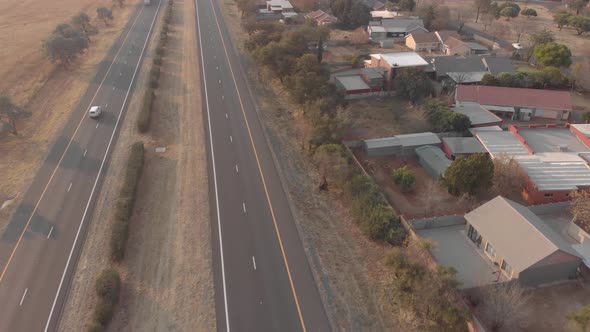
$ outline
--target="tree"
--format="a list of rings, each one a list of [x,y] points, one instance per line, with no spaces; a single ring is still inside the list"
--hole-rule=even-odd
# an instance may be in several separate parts
[[[571,16],[573,15],[566,11],[558,11],[553,15],[553,19],[554,21],[557,25],[559,29],[560,32],[564,26],[568,26],[570,18],[573,17]]]
[[[526,8],[521,11],[521,15],[523,15],[527,17],[527,20],[531,16],[537,17],[537,13],[535,9],[530,8]]]
[[[579,15],[581,10],[583,10],[588,4],[588,0],[569,0],[568,3],[569,8],[570,8],[576,12],[576,15]]]
[[[348,156],[342,145],[338,144],[325,144],[319,146],[314,152],[313,159],[317,166],[321,177],[321,182],[319,186],[320,190],[327,190],[329,185],[328,179],[335,182],[341,183],[348,177],[350,172],[349,165]]]
[[[469,118],[463,114],[450,111],[448,106],[438,101],[430,100],[424,103],[423,109],[426,117],[431,126],[433,131],[438,132],[446,132],[450,131],[463,132],[467,130],[471,125]]]
[[[514,281],[508,282],[490,285],[485,287],[483,291],[482,300],[485,304],[485,310],[492,321],[492,330],[498,330],[508,321],[518,315],[526,304],[530,297],[523,288],[519,286],[517,282]]]
[[[338,25],[344,29],[348,29],[351,30],[361,26],[367,25],[371,17],[370,11],[368,7],[364,5],[360,1],[346,0],[336,0],[331,3],[331,8],[333,13],[339,20]]]
[[[113,2],[113,3],[117,4],[121,9],[124,5],[125,0],[112,0]]]
[[[90,18],[86,13],[82,12],[72,17],[71,20],[72,25],[82,32],[83,35],[88,38],[91,34],[95,34],[96,33],[96,29],[90,24]]]
[[[566,45],[552,42],[548,43],[542,44],[535,47],[533,53],[537,62],[543,66],[564,67],[569,67],[572,62],[571,58],[572,54],[568,47]]]
[[[321,63],[323,59],[323,41],[321,37],[318,42],[317,53],[317,57],[318,63]]]
[[[590,228],[590,191],[586,190],[578,190],[571,193],[572,199],[570,209],[574,217],[577,222]]]
[[[582,116],[582,121],[583,119],[584,123],[590,123],[590,112],[584,112]]]
[[[515,159],[506,155],[502,155],[493,159],[494,169],[493,185],[497,192],[501,195],[509,198],[518,197],[525,186],[526,182],[526,173]]]
[[[579,91],[590,91],[590,61],[588,57],[577,60],[571,67],[571,71],[574,85]]]
[[[0,95],[0,123],[6,128],[10,130],[12,134],[17,135],[18,133],[17,129],[16,122],[23,114],[23,113],[11,100],[8,96]]]
[[[416,4],[415,0],[399,0],[398,5],[399,10],[401,11],[405,11],[410,12],[414,11]]]
[[[104,22],[106,26],[107,24],[108,26],[109,22],[113,20],[113,15],[111,10],[105,7],[99,7],[96,9],[99,20],[100,18]]]
[[[415,175],[413,171],[407,166],[402,166],[402,167],[395,169],[392,174],[392,177],[395,184],[401,187],[402,191],[407,191],[411,189],[415,182]]]
[[[484,13],[488,13],[491,7],[491,0],[474,0],[474,1],[473,5],[476,11],[475,22],[476,24],[480,18],[480,14]]]
[[[47,57],[53,62],[60,61],[62,65],[66,67],[80,54],[88,47],[88,39],[78,32],[70,34],[71,30],[62,30],[67,34],[54,33],[45,41],[44,46]]]
[[[590,18],[586,17],[577,16],[573,16],[569,18],[568,24],[576,30],[578,35],[580,35],[586,32],[590,31]]]
[[[582,307],[578,310],[573,313],[568,315],[567,318],[568,320],[583,332],[587,332],[590,327],[590,305],[587,305]]]
[[[415,68],[408,68],[404,70],[401,70],[395,80],[396,92],[397,95],[402,98],[414,102],[430,95],[433,90],[432,85],[429,79],[423,71]]]
[[[424,25],[426,29],[431,30],[433,29],[433,23],[437,17],[438,10],[438,6],[435,4],[426,4],[417,8],[417,14],[423,19]]]
[[[475,153],[466,158],[462,158],[454,160],[445,173],[444,180],[450,193],[457,194],[462,194],[466,193],[471,194],[491,188],[494,172],[494,165],[489,155],[485,153]]]
[[[511,18],[517,17],[519,13],[517,9],[515,7],[511,6],[507,6],[500,11],[500,16],[505,17],[507,21],[508,20]]]

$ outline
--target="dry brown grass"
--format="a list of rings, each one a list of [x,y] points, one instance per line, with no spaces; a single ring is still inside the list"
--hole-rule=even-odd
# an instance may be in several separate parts
[[[58,24],[81,10],[93,10],[97,5],[110,3],[106,0],[96,1],[62,1],[65,9],[57,6],[56,2],[32,1],[0,0],[0,42],[3,59],[0,63],[0,94],[8,94],[19,104],[31,113],[31,117],[21,120],[18,124],[19,135],[1,134],[0,139],[0,171],[3,175],[0,181],[0,202],[24,191],[29,185],[54,141],[81,97],[88,87],[95,71],[96,66],[102,59],[127,22],[138,1],[131,1],[123,8],[117,8],[114,12],[115,19],[112,25],[107,28],[101,27],[100,33],[93,37],[91,47],[82,58],[77,61],[71,70],[54,70],[54,65],[43,59],[40,49],[42,39]],[[0,231],[5,227],[18,201],[17,199],[10,207],[0,210]],[[31,23],[18,24],[21,20]],[[56,18],[46,16],[56,14]]]

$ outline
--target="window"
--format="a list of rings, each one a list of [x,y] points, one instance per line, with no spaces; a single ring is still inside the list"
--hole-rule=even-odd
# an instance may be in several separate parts
[[[488,243],[486,246],[485,250],[488,255],[493,259],[496,257],[496,252],[492,245]]]
[[[501,265],[501,269],[505,272],[507,276],[511,277],[512,273],[512,269],[510,265],[505,261],[507,260],[503,260]]]
[[[553,197],[553,193],[548,193],[544,194],[544,197],[547,198]]]

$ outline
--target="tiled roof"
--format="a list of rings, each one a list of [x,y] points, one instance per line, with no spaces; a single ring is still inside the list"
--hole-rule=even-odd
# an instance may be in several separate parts
[[[434,43],[439,42],[438,38],[434,32],[412,32],[410,35],[414,40],[417,43]]]

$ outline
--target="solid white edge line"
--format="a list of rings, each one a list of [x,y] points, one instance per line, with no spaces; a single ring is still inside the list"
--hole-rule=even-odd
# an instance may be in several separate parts
[[[28,290],[28,289],[27,287],[24,291],[24,292],[20,301],[19,306],[22,306],[23,303]]]
[[[229,315],[228,311],[227,292],[225,272],[222,235],[222,231],[220,217],[220,213],[218,193],[216,171],[214,149],[213,145],[212,130],[207,88],[202,42],[202,36],[200,27],[200,23],[197,0],[195,0],[195,10],[197,22],[197,27],[199,39],[199,46],[201,58],[201,64],[203,75],[203,83],[205,94],[205,98],[209,132],[209,138],[210,144],[214,184],[215,198],[219,240],[221,267],[223,291],[225,315],[226,331],[230,332]]]
[[[128,99],[131,87],[133,85],[137,71],[141,62],[155,22],[158,16],[162,1],[160,0],[145,41],[143,48],[136,65],[134,73],[132,77],[124,100],[108,144],[104,155],[88,200],[79,226],[64,269],[47,321],[44,332],[47,332],[52,319],[52,317],[67,271],[82,228],[91,202],[99,179],[105,163],[109,151],[120,121],[122,113]]]

